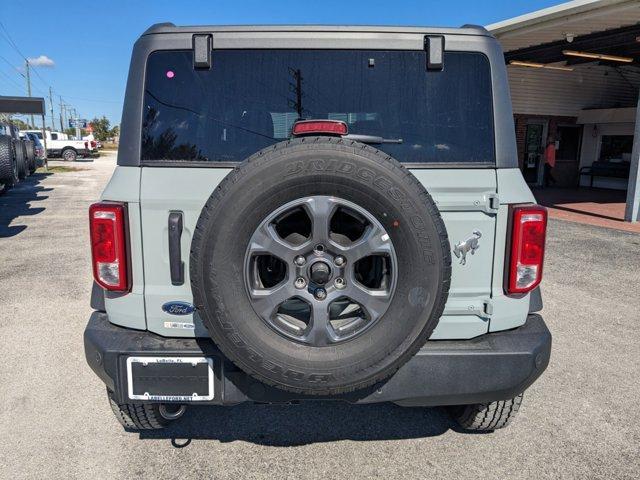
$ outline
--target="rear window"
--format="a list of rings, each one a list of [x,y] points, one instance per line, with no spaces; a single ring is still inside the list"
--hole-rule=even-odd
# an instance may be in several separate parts
[[[159,51],[150,55],[147,62],[141,156],[143,161],[238,162],[262,148],[289,138],[293,123],[298,119],[333,119],[345,121],[351,134],[372,135],[401,142],[374,145],[400,161],[411,163],[494,163],[494,142],[490,66],[487,58],[481,53],[445,52],[443,71],[426,71],[425,53],[418,51],[308,50],[220,50],[213,52],[213,67],[209,70],[193,70],[191,51]]]

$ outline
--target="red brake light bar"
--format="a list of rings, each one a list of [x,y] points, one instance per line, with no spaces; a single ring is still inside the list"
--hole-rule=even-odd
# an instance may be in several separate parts
[[[302,121],[298,121],[293,125],[292,132],[293,136],[325,134],[341,136],[348,134],[348,127],[346,123],[338,120],[304,120]]]
[[[130,276],[128,271],[127,250],[127,241],[125,224],[126,220],[126,204],[120,203],[98,203],[90,206],[89,212],[90,216],[90,233],[92,256],[93,272],[95,281],[106,290],[124,292],[130,290]]]
[[[547,222],[547,210],[539,205],[519,205],[510,207],[512,233],[507,284],[506,289],[508,294],[524,294],[532,290],[540,284],[542,278]]]

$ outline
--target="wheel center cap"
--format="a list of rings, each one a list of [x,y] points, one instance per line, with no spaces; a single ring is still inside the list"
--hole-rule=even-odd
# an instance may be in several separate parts
[[[310,268],[310,277],[313,282],[319,285],[323,285],[327,283],[331,275],[331,269],[329,265],[322,261],[320,261],[313,264]]]

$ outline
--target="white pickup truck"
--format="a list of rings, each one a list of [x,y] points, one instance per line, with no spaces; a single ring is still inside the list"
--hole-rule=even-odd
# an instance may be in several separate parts
[[[80,156],[86,157],[91,156],[97,152],[96,141],[80,140],[70,140],[68,135],[61,132],[49,131],[45,131],[47,155],[49,157],[61,157],[67,161],[75,161]],[[35,134],[42,141],[42,131],[38,130],[28,130],[25,132]]]

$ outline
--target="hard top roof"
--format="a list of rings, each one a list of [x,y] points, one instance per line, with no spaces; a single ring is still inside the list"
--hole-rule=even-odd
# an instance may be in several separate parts
[[[172,23],[157,23],[146,30],[142,35],[181,33],[205,33],[228,32],[307,32],[311,33],[318,32],[351,32],[384,33],[395,34],[399,33],[418,34],[428,34],[486,36],[493,36],[484,27],[476,25],[464,25],[458,28],[429,27],[417,26],[371,26],[361,25],[357,26],[341,25],[216,25],[194,26],[177,26]]]

